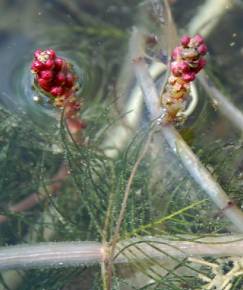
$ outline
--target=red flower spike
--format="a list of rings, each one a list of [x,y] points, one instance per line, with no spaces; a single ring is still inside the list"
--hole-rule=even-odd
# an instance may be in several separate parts
[[[171,72],[166,86],[165,91],[161,97],[161,101],[166,113],[164,118],[165,122],[171,122],[180,120],[180,116],[182,116],[183,111],[186,107],[186,103],[190,90],[190,83],[196,78],[196,74],[206,65],[206,61],[203,57],[207,52],[208,50],[203,38],[201,35],[198,34],[191,38],[186,35],[182,37],[180,41],[180,45],[173,50],[172,55],[172,61],[170,66]]]
[[[39,49],[35,53],[35,57],[33,61],[31,66],[32,70],[35,74],[35,81],[38,87],[46,92],[51,101],[55,107],[60,109],[64,109],[64,115],[67,121],[68,126],[72,133],[78,132],[86,127],[86,123],[78,119],[77,113],[80,109],[80,103],[77,99],[75,87],[77,78],[72,69],[72,66],[66,61],[60,57],[57,57],[55,50],[49,49],[43,51]]]

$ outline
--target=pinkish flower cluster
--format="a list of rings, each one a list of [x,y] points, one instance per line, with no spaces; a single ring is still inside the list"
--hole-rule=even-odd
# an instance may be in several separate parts
[[[207,52],[207,47],[202,36],[196,35],[192,38],[186,35],[181,38],[180,43],[181,45],[175,48],[172,53],[171,74],[168,80],[166,87],[165,92],[162,96],[162,105],[166,110],[166,117],[165,115],[166,122],[172,122],[180,120],[182,113],[185,109],[187,98],[189,94],[190,88],[190,83],[196,78],[196,74],[206,65],[206,61],[203,57]]]
[[[77,78],[73,71],[72,66],[67,61],[62,58],[57,56],[55,51],[53,49],[49,49],[45,50],[37,49],[34,53],[34,59],[31,66],[31,70],[35,75],[35,83],[38,89],[42,90],[48,97],[51,103],[56,107],[64,110],[64,115],[69,128],[74,134],[87,126],[83,121],[78,118],[77,114],[80,109],[80,102],[76,95],[77,85]]]
[[[32,63],[31,68],[32,72],[35,73],[35,82],[38,87],[43,90],[50,99],[51,102],[58,108],[63,108],[67,105],[72,107],[74,112],[80,110],[80,105],[75,96],[75,91],[77,82],[77,78],[72,69],[70,64],[62,58],[56,56],[56,52],[52,49],[48,49],[43,51],[41,49],[37,49],[34,54],[34,59]]]

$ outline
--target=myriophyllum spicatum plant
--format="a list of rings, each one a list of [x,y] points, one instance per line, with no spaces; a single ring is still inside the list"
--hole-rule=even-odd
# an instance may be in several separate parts
[[[183,112],[186,107],[190,90],[190,83],[196,78],[196,74],[206,65],[206,61],[203,57],[207,52],[207,47],[202,36],[198,35],[191,37],[184,35],[180,41],[180,45],[175,48],[172,53],[172,60],[170,66],[171,72],[164,92],[161,97],[161,104],[165,111],[164,121],[168,123],[176,121],[183,121]]]
[[[72,65],[67,61],[62,58],[57,56],[55,51],[53,49],[49,49],[45,50],[37,49],[34,53],[34,59],[31,66],[31,71],[35,74],[35,78],[34,82],[38,90],[42,91],[49,99],[49,103],[53,104],[56,108],[64,110],[64,117],[68,127],[71,133],[76,133],[85,128],[86,126],[84,122],[78,116],[78,112],[80,111],[80,107],[81,103],[77,94],[78,84],[78,80],[77,76],[74,71]]]

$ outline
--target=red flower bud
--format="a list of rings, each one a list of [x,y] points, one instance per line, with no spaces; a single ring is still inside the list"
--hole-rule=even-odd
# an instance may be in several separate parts
[[[172,52],[172,59],[175,60],[176,60],[181,57],[181,48],[180,47],[176,47]]]
[[[182,79],[186,82],[188,83],[194,80],[196,76],[197,75],[193,72],[188,72],[190,73],[186,73],[182,75]]]
[[[38,48],[34,53],[35,58],[37,58],[38,60],[38,58],[42,52],[42,50]]]
[[[171,71],[174,76],[179,77],[181,75],[181,71],[179,66],[179,62],[175,61],[171,63]]]
[[[64,91],[62,87],[58,86],[54,87],[50,90],[50,93],[54,96],[61,96],[62,95]]]
[[[55,59],[55,68],[57,71],[61,70],[64,62],[62,58],[58,57]]]
[[[190,71],[190,67],[188,63],[185,61],[182,61],[178,62],[178,69],[182,72],[180,73],[185,73]]]
[[[197,48],[198,52],[202,55],[204,55],[208,52],[208,48],[207,47],[204,43],[202,44]]]
[[[50,91],[51,87],[50,83],[46,80],[41,78],[38,78],[37,81],[38,85],[43,89],[48,92]]]
[[[56,55],[56,52],[52,49],[47,49],[45,52],[49,55],[51,59],[55,59]]]
[[[44,79],[45,80],[50,82],[52,80],[53,76],[53,75],[52,71],[48,70],[43,70],[45,71],[41,71],[40,74],[40,78]]]
[[[199,70],[200,70],[204,68],[207,62],[204,58],[201,57],[199,60],[198,65]]]
[[[55,80],[55,84],[60,85],[64,84],[65,80],[66,82],[66,77],[64,73],[63,72],[59,72],[56,76]]]
[[[187,47],[191,39],[188,35],[183,35],[185,36],[182,36],[180,41],[182,46],[185,48],[186,47]]]
[[[198,46],[204,43],[204,38],[200,35],[199,34],[195,35],[192,39],[193,43],[194,43]]]
[[[66,80],[65,85],[70,88],[71,87],[74,85],[75,78],[72,73],[67,73],[66,78]]]
[[[41,71],[44,67],[43,63],[39,62],[41,61],[35,60],[32,62],[31,68],[32,70],[33,71],[37,73]]]
[[[45,68],[49,70],[53,69],[55,64],[53,60],[52,59],[48,59],[45,63]]]

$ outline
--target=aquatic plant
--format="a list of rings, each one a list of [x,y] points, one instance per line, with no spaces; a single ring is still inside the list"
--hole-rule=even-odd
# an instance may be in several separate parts
[[[192,38],[185,34],[180,40],[181,46],[177,46],[172,53],[172,61],[170,65],[171,75],[170,75],[166,86],[161,98],[162,107],[164,108],[165,112],[165,116],[163,116],[164,121],[169,123],[183,118],[183,111],[185,111],[187,100],[190,93],[190,82],[194,81],[196,77],[196,74],[200,72],[202,68],[204,68],[206,61],[202,56],[207,53],[207,47],[202,36],[196,35]]]
[[[198,77],[198,82],[210,95],[218,109],[217,113],[213,110],[200,89],[195,89],[194,76],[205,64],[203,57],[207,50],[202,36],[184,36],[179,42],[168,1],[151,0],[139,7],[136,25],[131,34],[129,51],[125,59],[120,81],[111,87],[111,79],[121,55],[120,50],[116,58],[111,56],[115,49],[106,49],[108,64],[115,62],[108,74],[108,85],[95,90],[96,98],[91,101],[85,90],[85,80],[72,57],[57,49],[37,50],[32,65],[33,75],[29,70],[31,65],[26,66],[29,78],[24,83],[37,98],[36,110],[43,107],[41,123],[46,123],[46,110],[52,113],[54,126],[45,130],[30,118],[1,107],[1,134],[6,140],[0,139],[1,151],[1,172],[6,172],[7,179],[1,177],[1,242],[3,246],[0,251],[0,289],[75,289],[198,289],[240,289],[242,285],[242,235],[243,215],[239,206],[242,199],[239,189],[241,182],[237,174],[239,168],[232,170],[232,165],[239,161],[242,151],[242,144],[228,144],[228,138],[223,141],[222,130],[215,126],[214,117],[219,112],[238,129],[242,130],[242,114],[213,83],[214,78],[201,72]],[[96,45],[96,38],[103,39],[116,37],[119,48],[122,32],[99,19],[91,19],[85,14],[85,9],[81,9],[83,23],[71,28],[90,36],[89,42]],[[89,58],[89,64],[100,55],[92,50],[85,50],[83,38],[78,43],[85,52],[85,59]],[[58,35],[66,42],[67,35],[72,38],[72,34],[58,33],[48,25],[48,31],[54,38]],[[204,132],[209,127],[211,132],[217,132],[217,142],[212,142]],[[79,20],[78,10],[68,2],[62,1]],[[179,109],[174,110],[174,104],[179,105]],[[88,126],[84,129],[84,117]],[[147,41],[151,37],[157,41]],[[103,96],[111,96],[113,101]],[[144,113],[143,102],[147,106]]]

